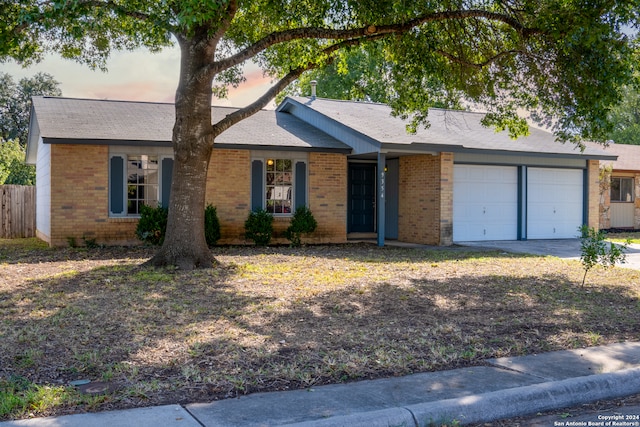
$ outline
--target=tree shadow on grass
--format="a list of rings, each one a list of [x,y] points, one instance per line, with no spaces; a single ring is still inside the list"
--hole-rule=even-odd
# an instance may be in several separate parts
[[[12,291],[0,288],[0,376],[20,375],[35,383],[65,384],[74,379],[106,380],[121,386],[99,409],[105,409],[210,400],[258,391],[270,391],[481,364],[486,358],[518,355],[627,340],[640,340],[640,320],[637,315],[639,288],[621,276],[613,284],[583,287],[565,272],[512,274],[484,266],[474,274],[458,274],[456,261],[432,260],[427,254],[407,256],[408,250],[393,251],[390,264],[399,263],[398,271],[404,271],[407,261],[417,269],[397,278],[376,274],[344,283],[305,288],[313,283],[283,283],[268,270],[257,278],[230,262],[215,269],[189,272],[142,268],[131,264],[106,266],[23,283]],[[350,249],[342,253],[335,250],[325,258],[312,251],[318,262],[368,262],[368,268],[386,269],[377,250],[360,254]],[[290,262],[304,255],[292,254],[275,253],[273,262]],[[58,413],[74,409],[57,408]]]

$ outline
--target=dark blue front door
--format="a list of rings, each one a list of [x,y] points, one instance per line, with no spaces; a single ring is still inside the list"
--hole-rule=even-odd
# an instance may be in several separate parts
[[[376,189],[376,169],[375,165],[369,164],[349,164],[349,193],[348,232],[375,232],[375,211]]]

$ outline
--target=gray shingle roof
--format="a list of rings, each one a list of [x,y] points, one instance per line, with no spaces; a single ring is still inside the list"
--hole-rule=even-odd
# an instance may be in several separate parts
[[[123,101],[97,100],[54,97],[33,97],[33,105],[41,135],[45,140],[108,141],[121,141],[168,145],[171,141],[175,112],[173,104]],[[274,111],[262,110],[228,129],[216,139],[216,144],[228,146],[251,146],[274,149],[312,149],[348,151],[349,147],[321,131],[307,125],[289,114]],[[212,107],[213,123],[238,109],[226,107]]]
[[[415,134],[406,133],[406,125],[410,122],[391,116],[391,108],[385,104],[331,100],[318,98],[314,99],[295,97],[294,100],[381,143],[399,147],[417,144],[444,146],[465,150],[490,150],[552,154],[595,156],[609,156],[600,148],[592,144],[581,154],[579,148],[569,143],[564,144],[557,141],[552,133],[531,126],[529,136],[513,140],[504,132],[496,133],[493,129],[482,126],[480,122],[485,114],[465,111],[434,109],[429,110],[430,127],[426,129],[422,125]]]
[[[628,171],[640,171],[640,146],[636,145],[617,144],[613,143],[604,149],[605,152],[611,155],[617,155],[618,159],[614,161],[606,161],[605,164],[612,164],[613,170]]]

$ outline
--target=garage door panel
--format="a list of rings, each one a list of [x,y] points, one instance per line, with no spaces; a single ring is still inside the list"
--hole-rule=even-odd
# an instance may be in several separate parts
[[[582,225],[583,213],[583,170],[528,168],[527,200],[527,238],[532,239],[543,239],[570,238],[578,236],[578,228]]]
[[[455,165],[454,170],[454,207],[453,220],[454,228],[453,237],[454,241],[511,240],[517,239],[517,168],[513,167],[470,165]]]

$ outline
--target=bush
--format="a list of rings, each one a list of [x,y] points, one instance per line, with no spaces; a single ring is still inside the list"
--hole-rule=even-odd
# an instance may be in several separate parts
[[[205,208],[205,238],[207,243],[209,247],[214,247],[221,236],[220,231],[220,225],[219,220],[217,216],[216,208],[210,204]]]
[[[285,232],[285,237],[291,241],[291,246],[296,247],[301,246],[301,238],[302,234],[311,233],[317,229],[317,222],[313,216],[312,211],[305,206],[301,206],[296,209],[289,226]]]
[[[144,205],[142,205],[140,211],[140,219],[136,228],[136,236],[144,242],[154,245],[162,245],[164,238],[167,224],[168,210],[160,206],[155,208]]]
[[[273,215],[263,209],[259,209],[250,212],[244,226],[245,228],[245,238],[253,240],[256,245],[261,246],[265,246],[269,244],[273,233]]]
[[[584,225],[578,229],[581,231],[581,255],[580,259],[583,265],[585,271],[582,282],[582,286],[584,286],[587,273],[591,268],[597,264],[601,264],[606,268],[614,266],[618,262],[625,263],[627,246],[604,241],[606,237],[602,231],[596,231],[594,228]],[[630,244],[629,239],[625,244]]]

